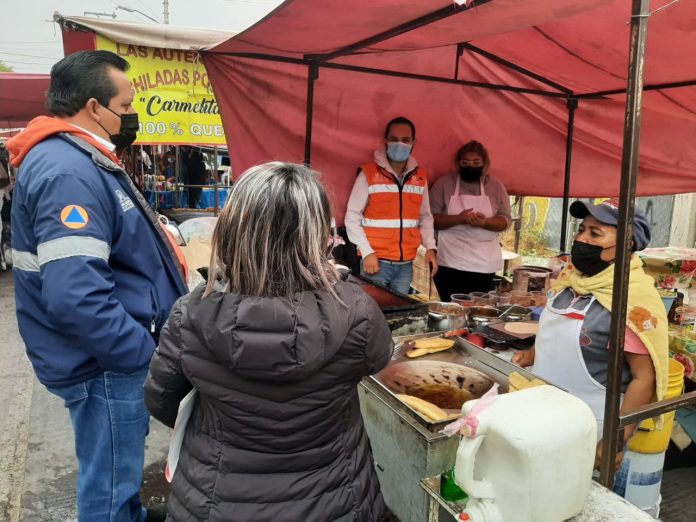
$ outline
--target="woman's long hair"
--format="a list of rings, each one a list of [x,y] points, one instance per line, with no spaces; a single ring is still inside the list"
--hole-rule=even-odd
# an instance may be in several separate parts
[[[211,261],[206,296],[213,292],[217,276],[229,292],[252,296],[277,297],[288,297],[297,292],[309,290],[325,289],[335,295],[334,286],[339,278],[338,272],[329,261],[331,225],[331,212],[329,200],[316,173],[301,165],[288,163],[271,162],[248,169],[235,184],[221,213],[213,235]]]

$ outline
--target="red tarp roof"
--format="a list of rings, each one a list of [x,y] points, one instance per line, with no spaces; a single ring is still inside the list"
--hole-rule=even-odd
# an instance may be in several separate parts
[[[28,121],[37,116],[47,114],[45,107],[45,94],[48,89],[50,81],[50,76],[41,74],[25,74],[0,72],[0,128],[9,128],[24,127]]]
[[[453,157],[458,147],[472,138],[483,142],[492,154],[491,174],[501,178],[512,194],[562,196],[568,115],[566,96],[579,96],[573,151],[571,196],[618,195],[625,98],[622,94],[585,100],[585,94],[626,88],[630,0],[479,0],[463,10],[449,0],[356,0],[295,0],[286,2],[252,28],[203,53],[223,118],[236,172],[270,159],[300,161],[304,158],[308,59],[320,61],[319,76],[314,85],[312,166],[323,172],[341,217],[358,165],[371,160],[388,120],[401,114],[413,120],[418,130],[414,154],[433,179],[454,169]],[[696,191],[696,86],[645,93],[638,193],[642,195]],[[649,24],[645,78],[646,87],[676,82],[696,82],[696,1],[652,1],[654,12]],[[456,73],[459,80],[498,85],[496,90],[453,83]],[[537,80],[501,63],[499,57],[540,76]],[[366,69],[397,71],[414,75],[410,79],[390,76]],[[517,92],[513,89],[554,92],[555,97]],[[338,56],[324,56],[349,47],[352,52]],[[459,60],[456,53],[460,42],[466,44]]]

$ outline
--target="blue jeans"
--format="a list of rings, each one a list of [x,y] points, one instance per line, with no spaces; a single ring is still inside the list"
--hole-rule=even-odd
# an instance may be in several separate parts
[[[360,271],[362,276],[380,285],[385,286],[397,292],[408,295],[413,277],[413,269],[412,262],[404,263],[394,263],[387,261],[379,260],[380,269],[377,273],[370,275],[365,273],[362,259],[360,262]]]
[[[79,522],[142,522],[146,517],[146,511],[142,506],[139,494],[143,478],[145,439],[149,430],[149,414],[145,406],[143,385],[147,374],[147,367],[130,375],[107,372],[95,378],[63,388],[49,388],[50,392],[64,400],[65,407],[69,410],[75,437],[75,445],[79,468],[77,484],[77,510]]]

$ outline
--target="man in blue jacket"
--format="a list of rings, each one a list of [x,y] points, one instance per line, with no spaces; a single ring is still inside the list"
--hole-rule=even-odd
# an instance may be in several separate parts
[[[31,122],[26,130],[8,143],[14,166],[19,167],[12,206],[12,238],[18,324],[31,362],[41,383],[63,400],[72,420],[79,468],[77,498],[79,521],[139,522],[158,519],[142,507],[139,496],[143,473],[145,439],[150,421],[143,399],[143,385],[159,334],[176,299],[186,292],[182,269],[154,215],[130,181],[114,151],[133,143],[138,129],[137,113],[132,109],[133,91],[125,72],[129,63],[108,51],[86,51],[73,54],[53,65],[46,107],[55,117],[40,117]]]

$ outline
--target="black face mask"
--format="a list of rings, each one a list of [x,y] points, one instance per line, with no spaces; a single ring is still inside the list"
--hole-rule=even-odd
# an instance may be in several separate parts
[[[136,139],[139,128],[139,119],[137,113],[119,114],[107,107],[105,108],[120,118],[121,122],[119,132],[118,134],[109,134],[109,138],[118,151],[122,151],[133,143]],[[108,131],[99,123],[99,124],[108,134]]]
[[[468,166],[464,167],[460,166],[459,173],[462,180],[466,182],[473,182],[479,180],[483,173],[483,167],[478,167]]]
[[[610,263],[600,258],[604,248],[599,246],[577,241],[574,241],[571,251],[571,259],[572,263],[579,271],[588,276],[593,276],[601,272],[610,266]]]

